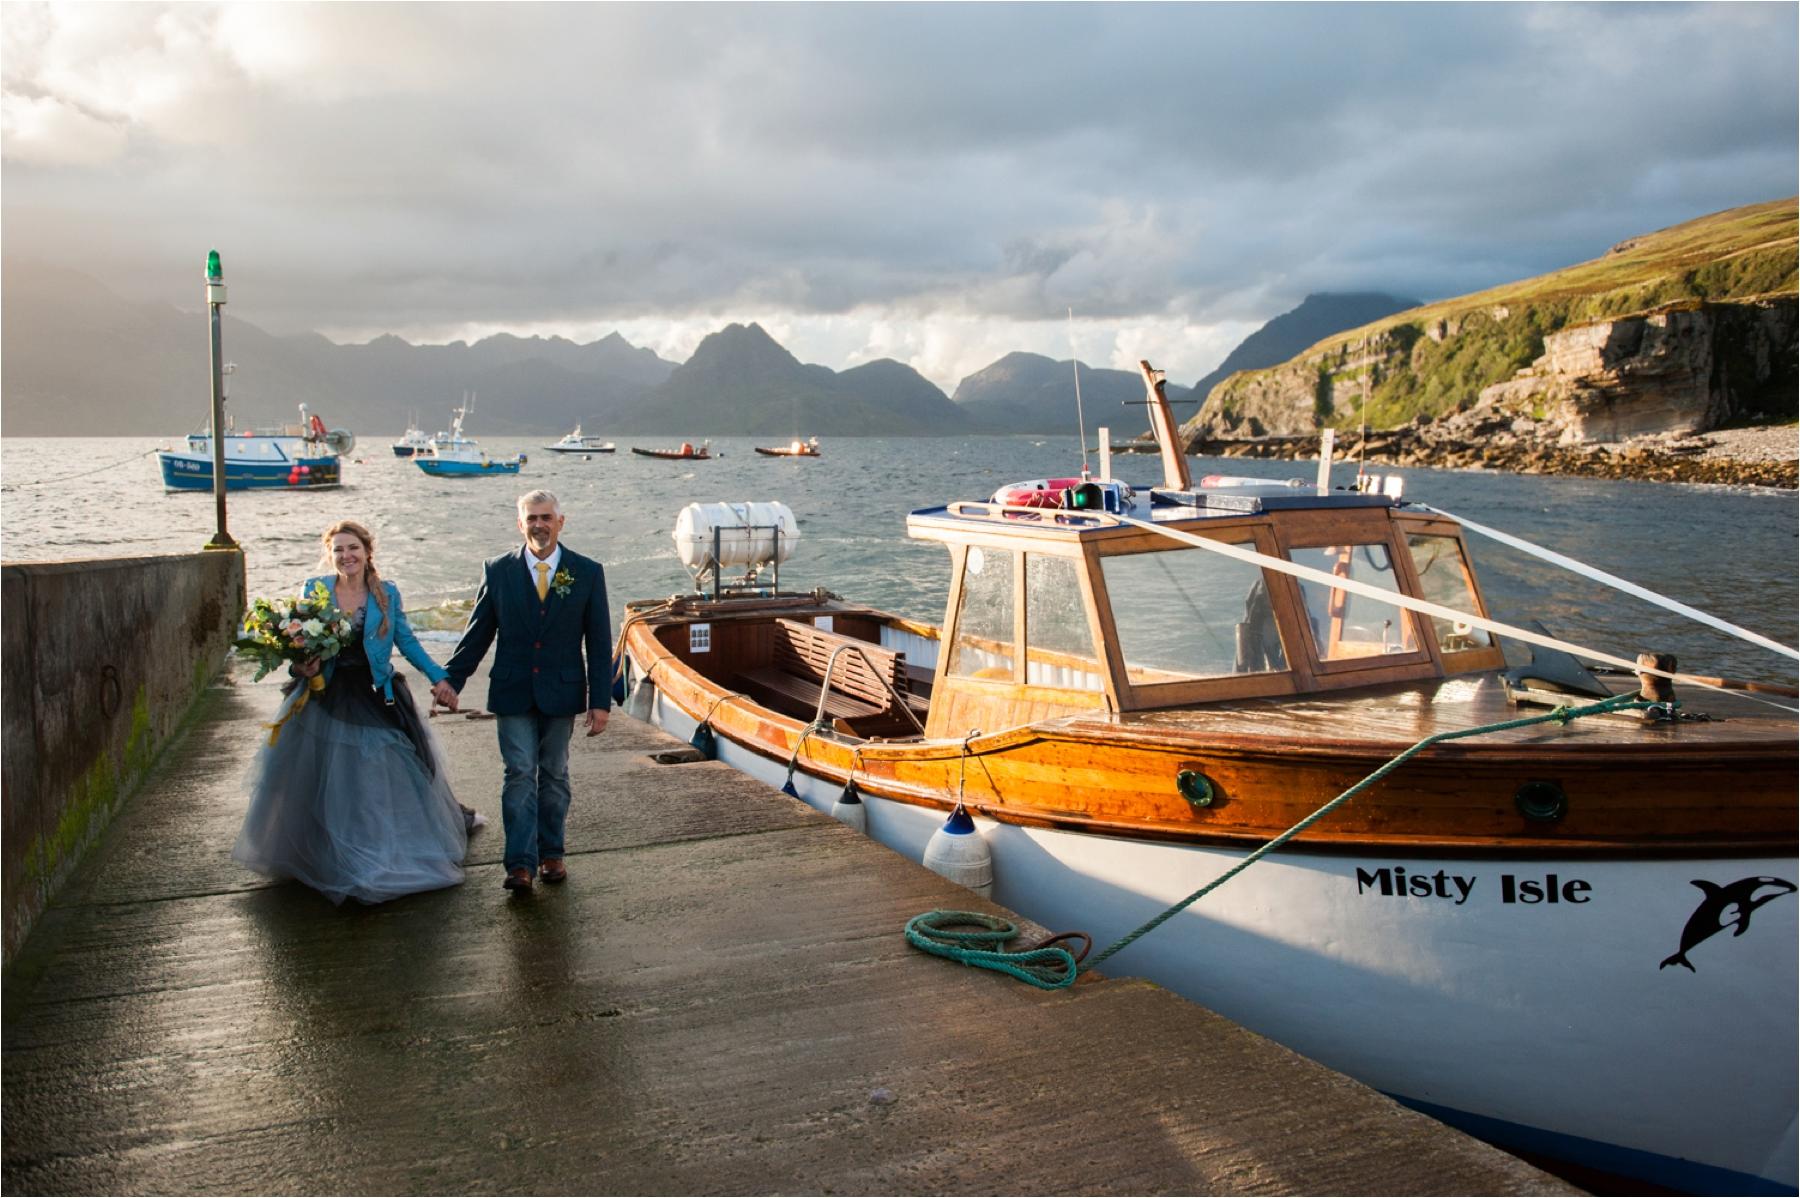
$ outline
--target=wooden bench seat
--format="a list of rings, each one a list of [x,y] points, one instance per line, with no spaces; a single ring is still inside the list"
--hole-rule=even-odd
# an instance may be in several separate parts
[[[904,654],[864,641],[818,628],[810,623],[783,618],[775,620],[772,665],[741,675],[742,688],[779,709],[811,720],[824,692],[824,715],[855,735],[880,735],[917,730],[900,705],[922,717],[924,702],[911,695]],[[829,691],[823,685],[828,666],[831,670]]]

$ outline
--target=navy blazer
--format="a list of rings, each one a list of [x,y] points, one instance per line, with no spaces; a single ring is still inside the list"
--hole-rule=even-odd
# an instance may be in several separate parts
[[[520,715],[534,710],[549,715],[574,715],[611,706],[611,650],[610,615],[601,564],[564,547],[556,576],[567,573],[570,577],[561,594],[554,580],[544,601],[539,600],[526,563],[529,550],[523,546],[485,562],[480,588],[468,624],[446,668],[447,677],[459,694],[497,637],[487,708],[496,715]]]

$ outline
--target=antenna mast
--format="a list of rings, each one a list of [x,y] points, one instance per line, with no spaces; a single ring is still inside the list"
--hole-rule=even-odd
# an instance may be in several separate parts
[[[1068,309],[1069,339],[1071,350],[1071,361],[1074,379],[1078,413],[1078,429],[1080,437],[1082,460],[1082,468],[1081,475],[1084,481],[1090,477],[1085,431],[1085,425],[1079,381],[1079,363],[1075,350],[1075,341],[1073,331],[1072,307]]]

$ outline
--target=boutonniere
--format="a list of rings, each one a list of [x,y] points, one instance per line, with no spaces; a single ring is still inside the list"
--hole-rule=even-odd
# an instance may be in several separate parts
[[[551,579],[551,588],[561,597],[567,597],[575,580],[573,575],[565,568],[558,570]]]

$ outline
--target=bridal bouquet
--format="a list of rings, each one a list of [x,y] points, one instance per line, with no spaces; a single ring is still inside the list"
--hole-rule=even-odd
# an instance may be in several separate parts
[[[351,619],[334,606],[328,588],[320,581],[306,594],[292,598],[254,600],[234,644],[239,655],[257,662],[256,681],[285,663],[296,663],[316,658],[322,661],[335,656],[349,639],[353,630]]]

